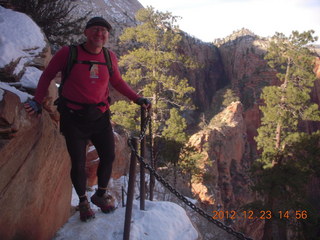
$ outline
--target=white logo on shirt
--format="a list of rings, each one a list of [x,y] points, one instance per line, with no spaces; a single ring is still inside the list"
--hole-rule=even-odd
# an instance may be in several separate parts
[[[99,78],[99,71],[98,64],[93,64],[90,69],[90,78]]]

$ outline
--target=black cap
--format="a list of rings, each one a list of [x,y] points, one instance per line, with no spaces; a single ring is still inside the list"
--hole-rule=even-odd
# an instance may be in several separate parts
[[[93,26],[99,26],[106,27],[109,32],[112,28],[112,27],[104,18],[100,17],[94,17],[90,19],[87,23],[85,28],[87,29]]]

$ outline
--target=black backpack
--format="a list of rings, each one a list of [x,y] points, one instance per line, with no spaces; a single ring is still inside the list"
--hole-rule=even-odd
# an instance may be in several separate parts
[[[112,67],[112,63],[109,50],[107,48],[103,47],[103,51],[106,62],[105,63],[101,62],[91,61],[81,61],[77,59],[78,55],[77,45],[70,45],[69,48],[69,53],[66,67],[63,73],[63,77],[60,84],[58,91],[58,99],[55,100],[54,104],[58,106],[58,111],[61,113],[67,101],[74,104],[79,105],[85,108],[90,108],[98,106],[103,106],[107,105],[103,102],[101,102],[97,104],[86,104],[73,101],[62,96],[62,90],[65,83],[72,69],[72,68],[76,63],[87,64],[89,65],[89,71],[94,64],[107,65],[110,77],[114,74],[113,68]],[[108,97],[108,101],[110,102],[110,98]]]

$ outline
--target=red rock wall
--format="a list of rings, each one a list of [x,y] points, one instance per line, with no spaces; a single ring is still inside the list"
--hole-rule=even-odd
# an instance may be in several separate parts
[[[62,135],[60,134],[56,124],[51,120],[48,113],[44,112],[40,118],[30,117],[26,114],[18,97],[10,92],[5,92],[4,98],[0,104],[0,191],[0,239],[51,239],[57,230],[66,222],[70,215],[71,183],[69,179],[70,165],[70,161],[67,153]]]
[[[250,164],[250,160],[248,157],[247,135],[246,122],[244,118],[242,104],[239,102],[234,102],[216,116],[215,120],[210,123],[207,128],[195,134],[190,138],[189,143],[200,151],[204,152],[207,157],[208,162],[205,166],[207,177],[203,177],[202,181],[192,185],[193,191],[202,201],[210,205],[206,206],[211,210],[233,211],[237,212],[239,216],[242,211],[239,207],[255,199],[250,191],[249,186],[250,181],[248,171]],[[262,233],[263,222],[251,222],[239,217],[234,222],[232,226],[236,230],[241,231],[247,235],[257,239]],[[225,219],[221,219],[223,222]]]

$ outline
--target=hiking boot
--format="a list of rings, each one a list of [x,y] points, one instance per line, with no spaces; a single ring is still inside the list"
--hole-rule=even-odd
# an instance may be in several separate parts
[[[85,201],[79,203],[80,220],[85,222],[90,219],[95,218],[95,214],[91,208],[89,203],[86,199]]]
[[[91,198],[91,202],[100,208],[103,213],[108,213],[114,210],[115,210],[115,200],[111,195],[105,194],[101,197],[100,197],[95,193]]]

